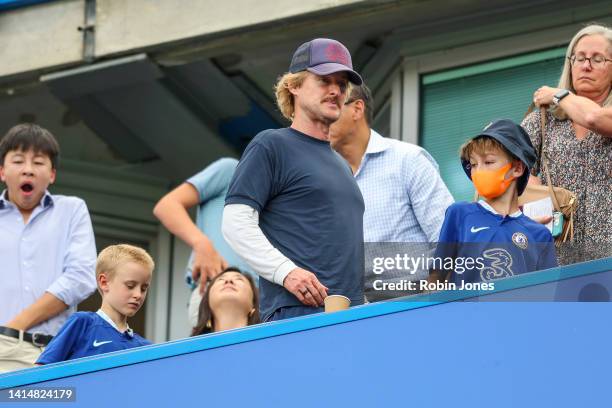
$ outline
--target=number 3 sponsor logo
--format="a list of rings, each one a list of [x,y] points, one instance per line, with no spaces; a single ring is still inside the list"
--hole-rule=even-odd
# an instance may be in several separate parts
[[[489,249],[483,252],[483,256],[489,265],[484,267],[481,271],[481,281],[488,281],[513,276],[514,274],[511,267],[513,263],[512,257],[509,252],[501,248],[492,248],[494,249]]]

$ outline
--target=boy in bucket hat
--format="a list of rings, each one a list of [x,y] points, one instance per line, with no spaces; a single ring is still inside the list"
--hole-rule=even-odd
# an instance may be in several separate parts
[[[506,118],[491,123],[461,147],[460,153],[463,169],[472,181],[481,200],[473,203],[462,202],[451,205],[447,210],[440,236],[435,258],[438,263],[432,266],[430,281],[447,280],[461,286],[461,282],[487,282],[497,279],[557,266],[553,239],[549,230],[544,226],[530,219],[521,212],[518,205],[518,197],[525,189],[531,168],[535,162],[536,156],[528,134],[518,125]],[[438,259],[451,258],[453,262],[443,262]]]

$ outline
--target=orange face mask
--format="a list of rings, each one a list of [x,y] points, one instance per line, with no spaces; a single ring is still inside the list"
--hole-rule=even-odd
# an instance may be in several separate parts
[[[511,168],[513,164],[509,163],[498,170],[473,170],[471,173],[471,177],[475,187],[480,196],[482,196],[488,199],[492,199],[500,196],[505,193],[505,192],[516,177],[512,177],[508,179],[505,179],[506,174]]]

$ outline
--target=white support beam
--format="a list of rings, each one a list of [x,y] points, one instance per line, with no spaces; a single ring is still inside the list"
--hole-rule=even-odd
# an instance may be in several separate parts
[[[390,137],[398,140],[402,140],[401,131],[402,133],[402,103],[403,81],[403,76],[401,70],[395,75],[391,85],[391,98],[390,102],[391,106],[390,125]]]
[[[169,301],[168,290],[170,283],[172,271],[170,267],[171,251],[171,244],[172,240],[168,231],[164,228],[160,226],[157,239],[152,242],[150,250],[156,264],[151,287],[147,297],[145,337],[156,343],[163,342],[168,340],[167,335],[169,322],[168,305]]]
[[[418,145],[419,133],[419,122],[420,108],[419,110],[420,94],[419,86],[420,84],[420,78],[418,70],[418,65],[416,61],[404,61],[402,72],[403,77],[402,102],[402,123],[401,140]]]
[[[156,263],[150,291],[147,298],[146,319],[146,326],[145,333],[147,338],[154,342],[162,342],[189,337],[191,328],[188,323],[187,314],[187,307],[191,292],[185,282],[184,276],[185,270],[191,249],[179,239],[173,237],[164,227],[160,226],[157,238],[150,243],[151,253]]]
[[[166,340],[174,340],[184,338],[190,336],[191,328],[188,322],[188,302],[191,295],[191,291],[185,281],[185,272],[191,250],[192,249],[181,240],[176,237],[173,241],[173,257],[172,270],[169,275],[172,280],[171,291],[169,287],[161,288],[168,291],[170,302],[170,313],[168,317],[169,331],[169,338]]]

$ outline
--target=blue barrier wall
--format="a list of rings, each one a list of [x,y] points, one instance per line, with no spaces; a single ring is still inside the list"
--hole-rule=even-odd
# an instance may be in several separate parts
[[[503,282],[494,293],[467,299],[470,294],[459,294],[463,301],[440,303],[447,293],[357,307],[345,312],[316,315],[239,330],[62,363],[0,375],[0,389],[31,384],[47,387],[75,387],[76,401],[65,406],[111,406],[118,403],[157,406],[202,404],[206,406],[326,406],[445,406],[462,407],[571,406],[596,407],[609,405],[608,385],[612,358],[607,350],[612,338],[612,304],[608,302],[586,303],[565,302],[589,295],[602,296],[603,290],[612,293],[612,258],[521,276]],[[583,292],[588,285],[596,285],[597,289]]]
[[[40,3],[43,3],[57,0],[0,0],[0,11],[28,6]]]

